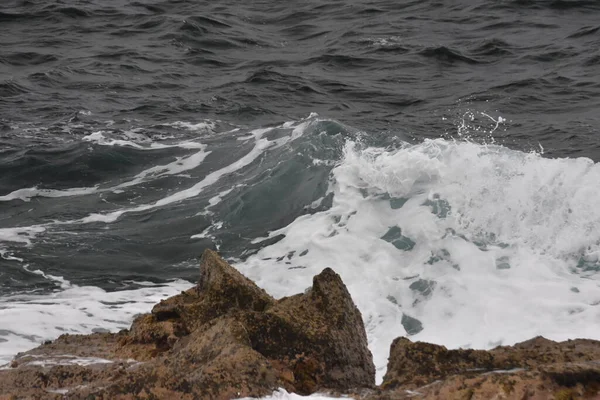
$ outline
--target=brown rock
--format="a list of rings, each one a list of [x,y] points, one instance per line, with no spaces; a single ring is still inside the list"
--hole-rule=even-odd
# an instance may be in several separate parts
[[[579,339],[559,343],[540,337],[535,338],[512,346],[502,346],[489,351],[477,350],[448,350],[443,346],[419,342],[414,343],[403,337],[396,338],[391,346],[388,368],[382,387],[389,389],[409,384],[413,386],[420,386],[456,374],[478,374],[489,371],[498,370],[508,370],[517,368],[534,369],[553,364],[570,362],[600,360],[600,343],[596,341]]]
[[[574,340],[558,343],[539,337],[511,346],[498,347],[490,351],[474,350],[449,350],[442,346],[411,341],[401,337],[392,343],[387,373],[379,390],[360,398],[375,400],[407,399],[416,396],[420,399],[527,399],[531,400],[554,399],[560,400],[579,399],[600,399],[600,342],[591,340]]]
[[[598,375],[599,369],[598,364],[589,362],[575,364],[569,363],[553,366],[557,375],[553,377],[539,370],[514,370],[510,372],[493,372],[460,374],[449,376],[442,380],[435,381],[427,385],[409,390],[398,388],[391,390],[383,390],[377,393],[367,395],[360,398],[371,400],[384,400],[417,399],[431,400],[435,399],[464,400],[512,399],[517,400],[553,400],[600,399]],[[555,380],[557,376],[563,377],[568,376],[570,380],[566,381]]]
[[[442,346],[398,338],[392,343],[388,368],[383,384],[378,389],[373,386],[375,372],[361,316],[339,276],[329,268],[313,278],[313,287],[303,293],[276,301],[212,252],[206,251],[201,262],[201,279],[196,287],[157,304],[150,313],[137,317],[130,330],[115,334],[63,335],[54,341],[17,356],[12,369],[0,371],[0,400],[17,398],[46,399],[62,399],[66,390],[68,399],[224,399],[267,395],[280,386],[303,395],[322,390],[340,394],[352,394],[356,399],[383,400],[408,399],[454,399],[461,400],[494,399],[540,400],[600,399],[600,342],[580,339],[558,343],[539,337],[511,346],[498,347],[492,350],[449,350]],[[91,366],[72,365],[74,358],[86,357]],[[41,361],[47,362],[45,366],[36,365]]]
[[[278,361],[277,365],[285,365],[292,370],[294,377],[293,390],[306,395],[322,388],[343,389],[374,386],[375,370],[367,343],[366,333],[360,312],[354,304],[349,293],[338,274],[328,268],[313,278],[313,286],[308,292],[282,299],[264,313],[245,313],[243,322],[247,328],[252,347],[270,359]]]
[[[274,299],[228,264],[212,250],[205,250],[200,263],[200,279],[198,285],[180,294],[162,301],[153,307],[152,312],[138,317],[132,325],[129,336],[123,339],[122,345],[134,343],[153,346],[151,353],[155,354],[170,349],[179,338],[187,335],[198,327],[214,318],[225,314],[230,310],[246,310],[263,311],[267,307],[274,303]]]
[[[199,282],[196,287],[157,304],[150,313],[137,317],[130,330],[116,334],[64,335],[53,342],[18,356],[18,368],[0,372],[0,395],[16,395],[33,398],[51,398],[67,390],[69,399],[131,399],[135,398],[170,399],[228,399],[237,397],[266,395],[279,387],[305,394],[324,389],[343,390],[353,387],[373,387],[375,372],[361,316],[339,276],[328,268],[314,278],[312,288],[305,293],[276,301],[220,258],[214,251],[206,250],[201,261]],[[31,364],[31,360],[56,360],[68,353],[75,357],[97,357],[113,361],[84,367],[78,365],[38,366]]]
[[[600,360],[600,348],[597,341],[584,339],[569,340],[564,342],[555,342],[541,337],[537,337],[517,344],[513,346],[506,346],[498,347],[492,350],[497,368],[519,367],[526,368],[535,368],[540,365],[545,365],[553,363],[564,363],[582,361]]]
[[[414,387],[418,387],[453,374],[494,369],[493,356],[488,352],[480,350],[448,350],[443,346],[419,342],[414,343],[403,337],[399,337],[392,342],[388,366],[382,387],[391,389],[408,384]]]

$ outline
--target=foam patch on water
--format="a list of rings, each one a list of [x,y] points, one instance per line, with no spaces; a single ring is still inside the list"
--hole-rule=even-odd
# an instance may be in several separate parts
[[[71,287],[72,286],[70,282],[62,277],[61,276],[57,276],[45,273],[39,269],[35,270],[30,269],[28,264],[27,264],[23,266],[23,270],[24,269],[30,273],[37,275],[39,275],[48,280],[53,281],[59,284],[62,289],[67,289]]]
[[[9,201],[17,199],[28,202],[34,197],[44,197],[53,198],[75,196],[85,195],[95,193],[98,187],[96,185],[95,187],[73,188],[63,190],[45,189],[39,189],[36,187],[19,189],[0,197],[0,201]]]
[[[42,225],[37,225],[35,226],[22,227],[6,228],[0,228],[0,242],[7,242],[22,243],[26,245],[31,245],[31,240],[41,233],[47,229]]]
[[[9,251],[5,249],[1,248],[0,249],[0,257],[5,260],[10,261],[15,261],[22,262],[25,260],[22,258],[16,257]]]
[[[452,142],[440,139],[398,149],[362,148],[352,141],[346,145],[343,158],[333,170],[330,185],[334,200],[329,210],[300,217],[286,227],[271,233],[270,237],[283,234],[285,238],[235,266],[274,296],[281,297],[304,291],[312,282],[313,276],[329,266],[341,275],[363,315],[380,382],[384,374],[391,341],[398,336],[410,335],[411,339],[437,343],[452,347],[490,348],[502,344],[511,344],[539,335],[558,340],[577,337],[600,339],[600,228],[600,213],[595,200],[600,197],[600,166],[587,159],[546,159],[535,153],[525,153],[498,146],[484,146],[468,142]]]
[[[93,187],[73,188],[61,190],[53,189],[40,189],[36,187],[19,189],[0,197],[0,202],[4,201],[19,200],[29,202],[32,198],[37,197],[56,198],[63,197],[82,196],[99,193],[108,192],[122,192],[123,189],[141,184],[150,180],[172,175],[177,175],[187,171],[192,170],[200,166],[205,159],[211,152],[206,150],[206,145],[198,144],[192,148],[201,150],[190,155],[179,157],[175,157],[175,160],[167,164],[154,166],[139,173],[131,179],[113,186],[101,188],[97,185]]]
[[[197,123],[193,123],[184,121],[178,121],[171,123],[163,124],[163,126],[169,126],[173,127],[182,128],[192,131],[211,132],[215,129],[216,125],[215,122],[209,120]]]
[[[178,157],[172,162],[165,165],[158,165],[147,169],[137,174],[132,180],[124,182],[116,186],[106,189],[108,191],[113,191],[136,185],[137,185],[150,179],[154,179],[170,175],[176,175],[197,168],[211,152],[206,150],[206,145],[200,145],[200,151],[184,157]]]
[[[113,292],[107,292],[97,287],[72,285],[65,278],[50,275],[38,270],[32,272],[58,282],[62,289],[53,293],[44,295],[33,293],[0,297],[0,365],[8,363],[17,352],[25,351],[37,346],[46,340],[52,340],[63,334],[87,334],[96,331],[102,332],[109,331],[115,332],[128,328],[137,314],[148,312],[159,301],[188,289],[193,285],[186,281],[178,280],[162,285],[147,283],[145,287],[138,289]],[[80,363],[86,360],[65,360],[63,362]],[[89,362],[98,362],[95,358]]]
[[[177,147],[187,149],[203,149],[203,144],[193,141],[186,141],[169,144],[156,142],[151,139],[139,134],[133,135],[131,134],[127,135],[129,139],[119,139],[111,138],[108,136],[111,132],[99,130],[83,137],[81,140],[104,146],[112,146],[131,147],[140,150],[157,150]]]

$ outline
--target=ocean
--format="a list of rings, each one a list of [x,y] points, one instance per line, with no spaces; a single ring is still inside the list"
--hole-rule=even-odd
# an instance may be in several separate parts
[[[384,373],[391,341],[399,336],[446,345],[450,348],[508,345],[540,335],[556,340],[580,337],[600,339],[600,146],[600,3],[594,0],[412,0],[252,2],[164,0],[4,0],[0,8],[0,364],[8,363],[15,354],[65,333],[117,331],[128,327],[136,314],[149,311],[155,302],[192,286],[198,278],[198,259],[205,248],[217,249],[234,266],[277,298],[304,291],[321,270],[329,266],[341,275],[363,315],[380,382]]]

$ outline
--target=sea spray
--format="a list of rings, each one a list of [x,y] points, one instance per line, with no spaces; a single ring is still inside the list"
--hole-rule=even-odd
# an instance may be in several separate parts
[[[236,266],[271,293],[284,297],[310,286],[310,277],[328,266],[340,273],[363,314],[380,380],[383,375],[391,341],[397,336],[412,335],[412,339],[444,344],[450,347],[488,348],[502,344],[511,344],[540,334],[558,340],[576,337],[599,338],[600,316],[597,273],[600,213],[592,200],[600,195],[600,166],[587,159],[550,159],[497,146],[437,139],[393,149],[366,147],[352,141],[347,141],[343,158],[332,171],[329,190],[333,193],[332,207],[312,215],[304,215],[285,227],[270,233],[270,237],[285,236]]]

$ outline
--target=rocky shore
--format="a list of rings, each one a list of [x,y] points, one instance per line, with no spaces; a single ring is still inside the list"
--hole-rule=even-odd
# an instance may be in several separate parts
[[[492,350],[449,350],[442,346],[411,341],[399,336],[391,345],[387,372],[381,385],[375,386],[375,371],[361,315],[340,277],[329,268],[313,278],[313,285],[303,293],[276,300],[228,264],[213,251],[208,250],[201,256],[199,284],[187,291],[156,304],[150,313],[138,316],[129,329],[114,334],[64,335],[33,350],[17,355],[8,369],[0,370],[0,399],[225,399],[266,396],[279,388],[305,395],[317,392],[366,400],[421,399],[556,399],[600,399],[600,342],[580,339],[558,343],[540,337],[512,346],[499,347]]]

